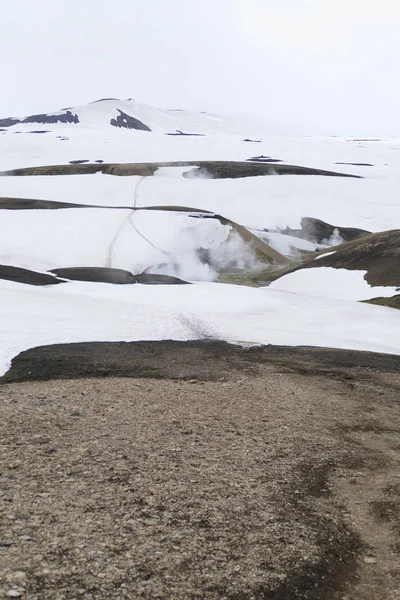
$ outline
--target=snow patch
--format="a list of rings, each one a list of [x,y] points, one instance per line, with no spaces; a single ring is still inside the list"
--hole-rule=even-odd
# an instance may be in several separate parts
[[[367,300],[376,297],[392,297],[396,292],[396,288],[388,286],[374,287],[369,284],[364,278],[367,271],[356,270],[338,269],[330,267],[321,267],[317,268],[306,268],[290,273],[271,283],[270,288],[282,291],[304,295],[312,298],[335,298],[335,299],[356,301]]]

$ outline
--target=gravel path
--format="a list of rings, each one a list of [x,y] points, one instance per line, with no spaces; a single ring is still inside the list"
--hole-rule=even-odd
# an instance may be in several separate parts
[[[1,534],[2,580],[0,589],[6,596],[32,600],[115,599],[316,600],[395,600],[400,598],[400,447],[399,378],[394,359],[373,355],[368,365],[368,355],[361,353],[333,353],[308,351],[292,349],[254,351],[250,361],[243,350],[180,344],[180,351],[171,355],[171,347],[165,344],[151,350],[159,379],[138,377],[66,379],[9,383],[0,386],[1,434],[4,451],[1,504],[3,525]],[[22,354],[12,369],[14,379],[27,377]],[[94,345],[92,365],[103,365],[100,349],[111,345]],[[58,347],[58,376],[62,371],[59,358],[66,347]],[[200,361],[198,352],[206,352],[208,359]]]

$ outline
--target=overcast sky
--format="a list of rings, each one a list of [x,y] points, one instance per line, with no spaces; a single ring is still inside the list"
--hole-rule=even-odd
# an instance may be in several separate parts
[[[182,108],[217,112],[244,120],[274,134],[400,136],[400,0],[32,0],[3,0],[1,16],[0,55],[1,72],[0,117],[20,116],[82,104],[104,97],[133,98],[138,101],[164,108]]]

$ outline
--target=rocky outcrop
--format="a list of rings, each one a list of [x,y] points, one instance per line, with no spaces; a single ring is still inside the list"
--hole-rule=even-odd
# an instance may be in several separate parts
[[[394,287],[399,286],[400,292],[400,230],[392,230],[365,235],[359,239],[332,247],[317,254],[313,259],[295,267],[290,267],[283,270],[274,277],[275,280],[295,271],[306,268],[333,267],[331,268],[363,271],[367,271],[363,278],[372,286],[389,286]]]
[[[334,225],[329,224],[321,220],[310,217],[305,217],[301,219],[301,229],[295,229],[287,228],[283,230],[279,230],[279,233],[296,237],[315,243],[323,244],[328,242],[332,237],[336,237],[336,243],[340,243],[340,241],[347,242],[360,238],[371,233],[370,231],[356,228],[352,228]]]
[[[400,286],[400,230],[392,230],[371,234],[336,247],[334,253],[329,253],[325,256],[322,252],[317,259],[303,265],[308,268],[328,267],[367,271],[364,279],[372,286]]]
[[[20,124],[35,123],[45,124],[66,123],[74,124],[79,123],[79,119],[77,115],[72,113],[72,112],[68,110],[62,113],[56,114],[40,114],[32,115],[22,119],[11,117],[3,119],[0,119],[0,127],[10,127],[14,125]]]
[[[151,132],[150,128],[138,119],[131,116],[119,109],[117,109],[119,114],[117,117],[110,120],[110,124],[115,127],[123,128],[132,129]]]

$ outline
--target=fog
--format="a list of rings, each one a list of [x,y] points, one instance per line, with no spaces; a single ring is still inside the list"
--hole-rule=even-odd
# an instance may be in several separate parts
[[[21,116],[82,104],[104,97],[133,98],[138,101],[163,108],[180,108],[209,111],[231,116],[256,130],[273,134],[400,136],[398,59],[400,55],[400,4],[395,0],[382,0],[378,3],[367,0],[212,0],[149,0],[142,2],[135,0],[72,0],[63,3],[52,0],[15,0],[2,5],[2,29],[0,40],[2,63],[0,117]]]

